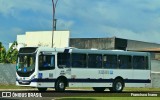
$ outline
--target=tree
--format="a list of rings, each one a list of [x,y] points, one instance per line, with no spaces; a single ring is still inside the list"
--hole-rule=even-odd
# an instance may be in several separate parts
[[[6,50],[0,41],[0,63],[4,63],[5,62]]]
[[[16,63],[18,52],[17,48],[14,47],[18,44],[17,43],[15,40],[7,52],[6,51],[6,50],[0,41],[0,63]]]
[[[18,54],[18,50],[14,47],[18,44],[17,43],[15,40],[7,52],[5,58],[5,63],[16,63],[17,56]]]

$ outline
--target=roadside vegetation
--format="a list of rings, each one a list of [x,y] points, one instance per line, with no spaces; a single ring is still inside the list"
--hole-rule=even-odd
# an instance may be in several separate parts
[[[10,89],[31,89],[31,87],[23,87],[17,86],[14,84],[0,84],[0,89],[7,89],[5,90]]]
[[[13,43],[9,49],[7,51],[1,42],[0,43],[0,63],[16,63],[16,59],[17,57],[18,51],[15,47],[17,44],[16,40],[14,43],[13,41]]]

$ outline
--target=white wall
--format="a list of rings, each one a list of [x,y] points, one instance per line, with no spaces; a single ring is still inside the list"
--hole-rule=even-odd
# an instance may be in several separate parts
[[[18,44],[22,44],[26,42],[26,35],[17,35],[17,42]]]
[[[18,44],[22,44],[23,43],[27,45],[25,46],[31,47],[40,46],[51,47],[52,45],[52,31],[37,31],[33,32],[26,32],[26,35],[19,35],[17,36],[17,40]],[[54,31],[53,34],[54,34],[53,37],[53,45],[54,43],[53,47],[61,48],[66,47],[70,46],[69,45],[69,41],[70,33],[69,31]]]

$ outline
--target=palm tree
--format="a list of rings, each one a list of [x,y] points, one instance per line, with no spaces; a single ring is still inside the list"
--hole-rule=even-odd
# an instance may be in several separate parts
[[[15,48],[14,48],[17,44],[17,42],[15,40],[7,52],[5,58],[5,63],[16,63],[17,56],[18,54],[18,50]]]
[[[0,41],[0,63],[4,63],[5,62],[6,50]]]

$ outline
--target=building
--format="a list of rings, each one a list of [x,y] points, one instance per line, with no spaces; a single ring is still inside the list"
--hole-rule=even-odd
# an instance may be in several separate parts
[[[24,35],[17,35],[17,41],[18,45],[17,48],[19,49],[21,47],[26,47],[24,46],[31,47],[36,47],[40,46],[47,47],[52,47],[52,44],[54,48],[55,47],[60,48],[64,47],[68,47],[69,45],[69,40],[70,32],[68,31],[54,31],[52,34],[52,31],[36,31],[32,32],[26,32],[26,34]],[[52,43],[53,41],[53,44]]]
[[[105,50],[119,50],[136,51],[147,52],[151,52],[151,55],[152,59],[160,59],[160,55],[160,49],[158,49],[156,48],[160,48],[160,44],[146,42],[133,40],[118,38],[114,37],[112,38],[70,38],[70,46],[73,47],[79,48],[82,49],[89,49],[93,48]],[[157,50],[158,50],[159,50],[158,52]]]
[[[18,48],[26,46],[29,47],[36,47],[40,46],[47,47],[52,47],[52,37],[53,39],[53,47],[59,48],[68,47],[75,47],[81,49],[93,49],[110,50],[121,50],[136,51],[147,52],[151,52],[151,55],[152,59],[160,59],[160,44],[154,43],[145,42],[141,41],[132,40],[119,38],[114,37],[110,38],[70,38],[70,32],[68,31],[54,31],[52,34],[52,31],[37,31],[33,32],[26,32],[26,34],[24,35],[17,35],[17,40],[18,44],[17,48],[20,49]]]

